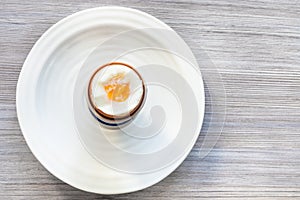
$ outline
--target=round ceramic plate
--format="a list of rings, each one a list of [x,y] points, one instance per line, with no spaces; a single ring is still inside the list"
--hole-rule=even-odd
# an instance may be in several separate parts
[[[195,58],[186,44],[171,28],[157,19],[145,13],[132,9],[120,7],[102,7],[82,11],[65,18],[50,28],[36,43],[29,54],[24,64],[18,81],[16,98],[17,102],[17,113],[21,129],[28,145],[35,156],[51,173],[63,181],[77,188],[91,192],[105,194],[116,194],[136,191],[150,186],[158,182],[175,170],[186,157],[195,143],[200,132],[204,114],[204,92],[202,79]],[[166,118],[170,118],[158,132],[166,134],[160,138],[159,134],[144,131],[141,135],[135,131],[136,127],[123,130],[127,136],[120,138],[118,134],[98,134],[99,128],[93,130],[91,122],[84,106],[84,99],[80,98],[84,89],[86,75],[93,67],[99,66],[108,61],[120,61],[132,64],[149,80],[150,97],[146,103],[150,111],[153,106],[161,105],[164,110]],[[92,61],[97,52],[110,52],[110,54],[102,53],[98,59],[100,63]],[[120,150],[111,149],[99,148],[104,144],[108,144]],[[130,140],[133,148],[128,148],[128,143],[124,142]],[[134,148],[139,146],[139,140],[144,148]],[[129,42],[133,39],[140,42]],[[127,164],[128,160],[135,165]],[[147,160],[149,164],[142,166]]]

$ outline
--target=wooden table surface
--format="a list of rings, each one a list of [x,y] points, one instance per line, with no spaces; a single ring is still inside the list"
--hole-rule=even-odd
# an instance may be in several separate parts
[[[291,198],[300,199],[300,2],[296,0],[286,1],[231,0],[191,1],[167,0],[136,1],[56,0],[39,1],[1,0],[0,5],[0,171],[0,199],[135,199],[185,199],[189,198],[206,199],[287,199]],[[201,47],[209,56],[220,73],[227,96],[226,106],[227,114],[222,133],[214,149],[203,159],[199,159],[197,152],[200,146],[200,138],[188,157],[178,169],[160,183],[138,192],[114,196],[102,196],[81,191],[62,182],[49,173],[33,156],[25,142],[19,127],[16,114],[15,93],[19,73],[26,57],[35,42],[49,27],[67,15],[84,9],[105,5],[117,5],[135,8],[147,12],[168,24],[178,32],[183,38],[201,43]]]

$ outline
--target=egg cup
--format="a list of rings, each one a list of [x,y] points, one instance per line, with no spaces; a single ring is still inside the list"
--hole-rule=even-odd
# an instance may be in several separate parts
[[[119,62],[112,62],[101,66],[94,72],[89,80],[87,91],[87,99],[88,107],[90,111],[94,118],[98,120],[101,125],[107,128],[115,129],[124,126],[128,125],[139,112],[142,108],[144,104],[146,96],[146,89],[143,78],[137,70],[131,66],[127,64]],[[102,108],[106,105],[101,105],[102,102],[97,102],[97,98],[95,95],[97,87],[103,87],[97,89],[105,91],[103,83],[99,83],[99,76],[103,75],[103,71],[109,68],[112,74],[108,74],[110,78],[116,75],[114,68],[120,67],[128,71],[128,70],[132,73],[136,80],[139,79],[140,83],[139,90],[140,94],[133,107],[125,112],[116,114],[107,112]],[[115,107],[121,107],[129,108],[128,104],[129,102],[128,97],[122,102],[117,99],[118,95],[122,97],[122,95],[118,94],[117,88],[118,86],[116,82],[121,80],[113,80],[112,86],[109,89],[105,96],[101,97],[106,104],[110,103],[113,111]],[[130,97],[133,93],[130,80],[124,84],[128,84],[128,91],[123,92],[123,97],[125,92],[125,94]]]

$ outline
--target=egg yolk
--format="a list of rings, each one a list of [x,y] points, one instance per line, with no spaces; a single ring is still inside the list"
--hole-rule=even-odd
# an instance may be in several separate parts
[[[104,89],[107,95],[108,99],[118,102],[123,102],[128,98],[130,94],[130,90],[129,83],[124,80],[125,74],[123,73],[119,73],[114,75],[104,84]]]

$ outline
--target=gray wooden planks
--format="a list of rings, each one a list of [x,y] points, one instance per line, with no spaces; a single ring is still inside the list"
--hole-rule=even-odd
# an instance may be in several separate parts
[[[185,199],[189,198],[206,199],[273,199],[300,198],[300,89],[300,1],[261,1],[253,0],[243,1],[224,0],[202,1],[164,1],[160,0],[140,1],[94,1],[60,0],[38,1],[2,0],[0,4],[0,162],[0,199],[168,199]],[[155,16],[175,29],[195,51],[196,57],[198,46],[206,51],[220,72],[227,95],[227,115],[222,134],[213,151],[201,161],[197,155],[201,143],[201,137],[184,163],[173,173],[163,181],[145,190],[129,194],[113,196],[103,196],[80,191],[65,184],[47,172],[34,157],[27,146],[18,126],[15,107],[15,92],[18,76],[24,61],[34,43],[49,27],[64,17],[77,11],[104,5],[120,5],[139,9]]]

